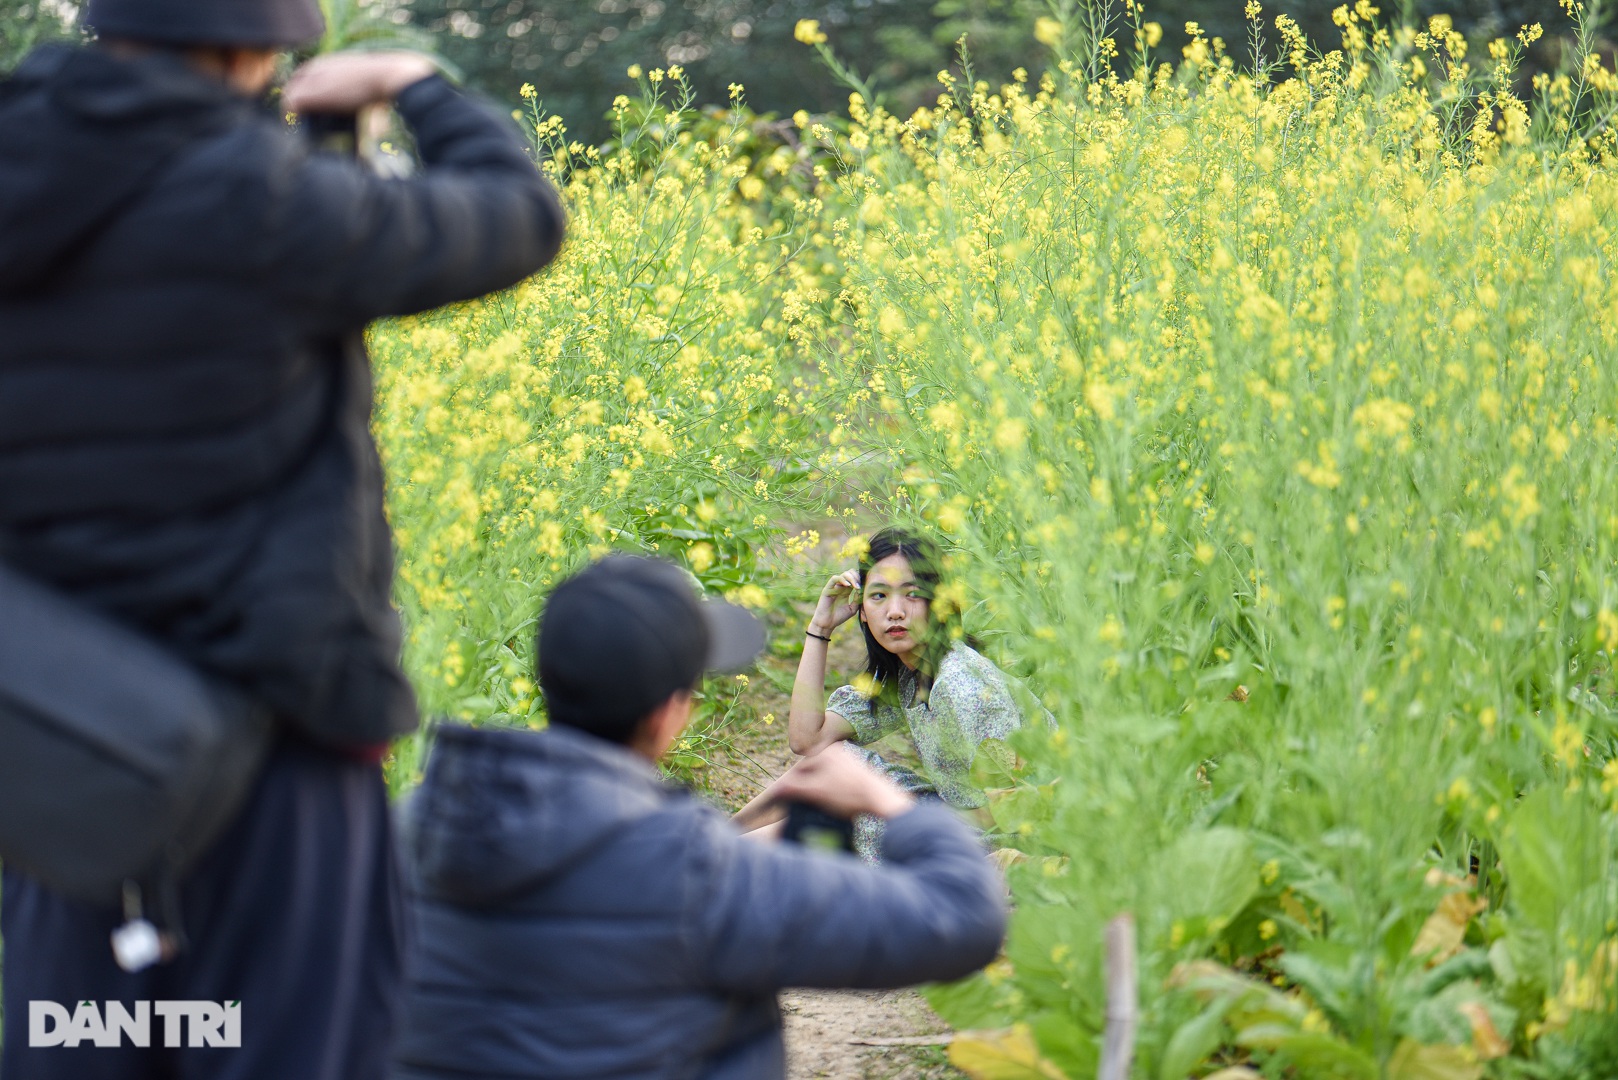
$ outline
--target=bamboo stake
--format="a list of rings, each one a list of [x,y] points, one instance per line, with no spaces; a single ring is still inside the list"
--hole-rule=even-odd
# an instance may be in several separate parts
[[[1105,927],[1105,945],[1106,1007],[1104,1037],[1098,1080],[1127,1080],[1131,1067],[1138,1020],[1138,997],[1135,923],[1132,915],[1125,913],[1113,918]]]

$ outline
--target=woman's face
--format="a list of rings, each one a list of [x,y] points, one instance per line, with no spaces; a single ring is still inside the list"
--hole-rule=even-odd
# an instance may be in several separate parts
[[[901,554],[893,554],[875,563],[867,573],[863,583],[860,617],[883,648],[897,655],[906,666],[914,667],[927,627],[930,601],[920,589],[908,560]]]

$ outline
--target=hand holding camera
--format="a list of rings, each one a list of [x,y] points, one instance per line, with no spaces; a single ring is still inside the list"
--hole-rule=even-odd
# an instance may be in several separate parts
[[[368,106],[390,103],[408,87],[436,73],[436,66],[421,54],[397,51],[335,53],[316,57],[298,68],[290,78],[283,93],[283,102],[288,110],[300,114],[354,114]]]
[[[915,799],[886,777],[867,766],[852,749],[838,742],[800,761],[771,785],[766,794],[776,803],[806,803],[817,807],[838,818],[850,819],[861,813],[887,818],[903,814],[914,804]]]
[[[388,128],[387,109],[403,90],[435,73],[436,68],[429,59],[411,52],[331,53],[309,61],[294,72],[283,93],[283,105],[299,115],[299,125],[317,148],[360,160],[382,175],[401,175],[402,159],[381,157],[376,150]]]

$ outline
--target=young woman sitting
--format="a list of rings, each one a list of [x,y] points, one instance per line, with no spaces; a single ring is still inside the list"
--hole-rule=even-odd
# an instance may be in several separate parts
[[[788,729],[789,743],[795,753],[806,756],[843,739],[860,746],[867,761],[914,795],[937,798],[960,810],[982,807],[985,797],[971,782],[971,766],[982,742],[1003,739],[1022,724],[1024,712],[1012,690],[1016,683],[966,642],[953,637],[931,609],[942,576],[936,548],[926,537],[891,527],[872,536],[857,569],[837,574],[825,585],[806,631],[805,645],[793,689]],[[868,668],[855,685],[845,685],[825,696],[828,647],[837,628],[857,617],[864,639]],[[773,796],[767,791],[737,815],[745,824],[757,826],[770,821],[764,809]],[[878,833],[870,822],[861,822],[855,839],[862,855],[873,849]]]

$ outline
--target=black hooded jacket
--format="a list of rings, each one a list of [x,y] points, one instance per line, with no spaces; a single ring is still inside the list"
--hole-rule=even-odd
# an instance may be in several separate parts
[[[994,959],[1007,925],[1003,885],[972,830],[941,804],[922,804],[886,822],[881,867],[794,844],[749,840],[713,808],[664,784],[649,760],[581,731],[556,724],[541,732],[440,725],[423,784],[400,811],[405,886],[413,937],[392,1080],[574,1080],[781,1080],[786,1073],[777,990],[788,987],[886,988],[964,977]]]
[[[413,132],[425,168],[415,179],[382,179],[335,155],[315,153],[277,116],[163,54],[128,60],[91,48],[50,47],[34,53],[0,89],[0,558],[165,642],[201,667],[242,686],[319,741],[374,744],[415,726],[414,701],[398,666],[400,630],[390,599],[392,561],[378,457],[369,433],[372,387],[359,331],[373,318],[422,310],[511,285],[550,261],[562,241],[562,215],[553,193],[506,122],[434,77],[406,89],[396,107]]]

